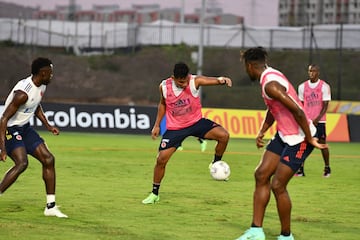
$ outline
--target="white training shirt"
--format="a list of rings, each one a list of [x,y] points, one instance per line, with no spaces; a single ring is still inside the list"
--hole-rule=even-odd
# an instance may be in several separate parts
[[[196,75],[191,75],[191,77],[189,83],[190,88],[191,92],[194,97],[198,97],[200,93],[200,88],[198,89],[196,89],[195,83],[195,79]],[[184,89],[176,86],[175,81],[172,81],[172,88],[175,95],[175,96],[179,96],[182,92]],[[162,81],[161,84],[163,96],[166,100],[167,93],[166,82],[167,79],[166,79]]]
[[[24,105],[20,106],[18,110],[9,120],[7,126],[9,127],[17,125],[22,126],[29,122],[31,118],[34,114],[39,104],[46,89],[46,85],[42,85],[38,87],[34,84],[32,80],[32,75],[27,78],[19,81],[14,87],[11,91],[7,98],[5,102],[5,110],[12,100],[14,95],[14,91],[19,90],[25,92],[28,96],[28,100]]]
[[[331,101],[331,95],[330,86],[324,81],[323,85],[322,86],[322,91],[323,101]],[[305,82],[304,82],[300,84],[298,88],[298,95],[300,100],[303,101],[304,101],[304,88]],[[309,87],[313,89],[314,87],[315,89],[320,82],[321,81],[318,81],[314,82],[314,83],[309,80],[307,80],[309,84]]]

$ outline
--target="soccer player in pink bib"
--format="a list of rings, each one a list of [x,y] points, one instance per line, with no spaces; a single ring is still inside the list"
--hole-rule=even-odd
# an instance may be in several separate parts
[[[304,106],[304,110],[313,122],[317,129],[316,135],[320,143],[326,143],[326,112],[328,108],[329,101],[331,100],[331,93],[330,86],[323,80],[319,79],[320,73],[320,67],[315,64],[310,64],[308,70],[309,80],[306,81],[300,84],[298,88],[298,93],[299,99],[303,102]],[[329,148],[321,149],[322,156],[324,161],[324,168],[323,177],[330,177],[331,172],[330,165],[329,154],[329,150]],[[304,163],[295,175],[296,176],[305,176],[304,167]]]
[[[152,204],[160,201],[159,192],[160,184],[164,176],[167,163],[178,147],[180,147],[183,140],[189,136],[193,136],[203,139],[216,140],[215,153],[212,163],[221,160],[227,146],[229,139],[229,133],[220,125],[208,119],[202,117],[200,97],[200,86],[224,85],[230,87],[233,85],[231,79],[226,77],[216,77],[196,76],[189,73],[189,67],[184,63],[180,62],[174,65],[173,75],[169,78],[162,81],[159,87],[160,93],[160,101],[158,105],[158,110],[156,119],[151,133],[154,140],[160,135],[160,122],[166,114],[166,130],[162,137],[158,151],[156,162],[154,169],[152,191],[149,196],[142,201],[143,204]]]
[[[267,107],[267,113],[256,138],[256,145],[259,149],[265,145],[263,138],[267,130],[276,122],[277,124],[277,132],[268,143],[254,174],[256,183],[255,190],[253,196],[253,215],[251,227],[241,236],[236,240],[265,240],[265,234],[262,227],[266,208],[269,202],[271,190],[275,196],[279,218],[280,218],[281,228],[280,234],[278,240],[294,240],[291,230],[291,209],[292,205],[287,189],[287,184],[313,149],[314,147],[321,148],[327,147],[327,145],[318,143],[318,139],[314,137],[316,132],[316,129],[311,120],[307,116],[302,108],[302,104],[294,88],[284,74],[277,70],[267,65],[267,53],[265,49],[261,47],[247,49],[242,56],[246,71],[252,81],[259,81],[262,92],[262,96]]]

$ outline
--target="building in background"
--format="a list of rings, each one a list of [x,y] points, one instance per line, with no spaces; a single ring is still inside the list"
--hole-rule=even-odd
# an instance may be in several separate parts
[[[112,22],[135,23],[139,24],[155,22],[161,20],[165,20],[178,23],[182,22],[181,15],[182,13],[181,8],[161,8],[159,4],[133,4],[130,9],[122,9],[117,5],[93,5],[92,9],[88,10],[84,10],[73,1],[73,4],[65,5],[58,5],[52,10],[46,10],[30,8],[26,8],[10,3],[1,3],[0,17],[32,19],[61,20],[76,21],[83,22],[87,21],[104,22]],[[243,24],[243,17],[232,14],[224,13],[221,8],[208,6],[206,10],[206,15],[205,22],[209,24],[228,25]],[[193,14],[184,14],[184,23],[199,23],[200,21],[201,9],[195,9]],[[11,9],[18,9],[16,10],[8,11]]]
[[[360,24],[360,0],[279,0],[279,26],[304,26],[314,24]]]
[[[32,18],[35,12],[39,11],[39,9],[37,8],[26,7],[11,3],[3,2],[0,1],[0,18],[23,18],[28,19]]]

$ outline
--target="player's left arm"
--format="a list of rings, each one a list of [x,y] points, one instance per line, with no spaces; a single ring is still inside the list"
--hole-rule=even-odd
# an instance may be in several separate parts
[[[316,126],[320,120],[327,111],[329,103],[329,101],[323,101],[323,103],[321,111],[320,110],[319,114],[313,121],[313,122]]]
[[[232,85],[232,81],[230,78],[222,76],[220,77],[214,77],[200,76],[196,76],[195,79],[195,86],[197,89],[201,86],[221,85],[226,85],[229,87],[233,86]]]
[[[264,140],[263,139],[265,135],[265,134],[269,128],[273,125],[274,121],[275,121],[273,116],[269,110],[267,110],[265,119],[264,120],[261,125],[260,129],[255,139],[256,140],[256,144],[257,148],[262,148],[265,144]]]
[[[322,117],[326,114],[330,100],[331,100],[331,92],[330,87],[325,81],[322,87],[322,108],[318,115],[313,121],[315,125],[319,122]]]
[[[48,131],[52,132],[55,135],[59,135],[60,131],[57,127],[50,125],[46,117],[42,108],[41,104],[40,103],[35,111],[35,116],[41,121]]]

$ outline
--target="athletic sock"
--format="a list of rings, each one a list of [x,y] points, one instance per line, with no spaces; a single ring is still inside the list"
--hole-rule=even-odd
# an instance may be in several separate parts
[[[284,236],[290,236],[291,233],[289,232],[281,232],[281,235]]]
[[[48,209],[54,207],[55,205],[55,194],[47,194],[46,196],[47,202],[46,200],[47,204],[46,205]]]
[[[221,160],[222,158],[222,156],[214,155],[214,158],[213,163],[214,163]]]
[[[158,195],[159,193],[160,184],[154,183],[153,182],[153,187],[152,192],[153,194]]]

